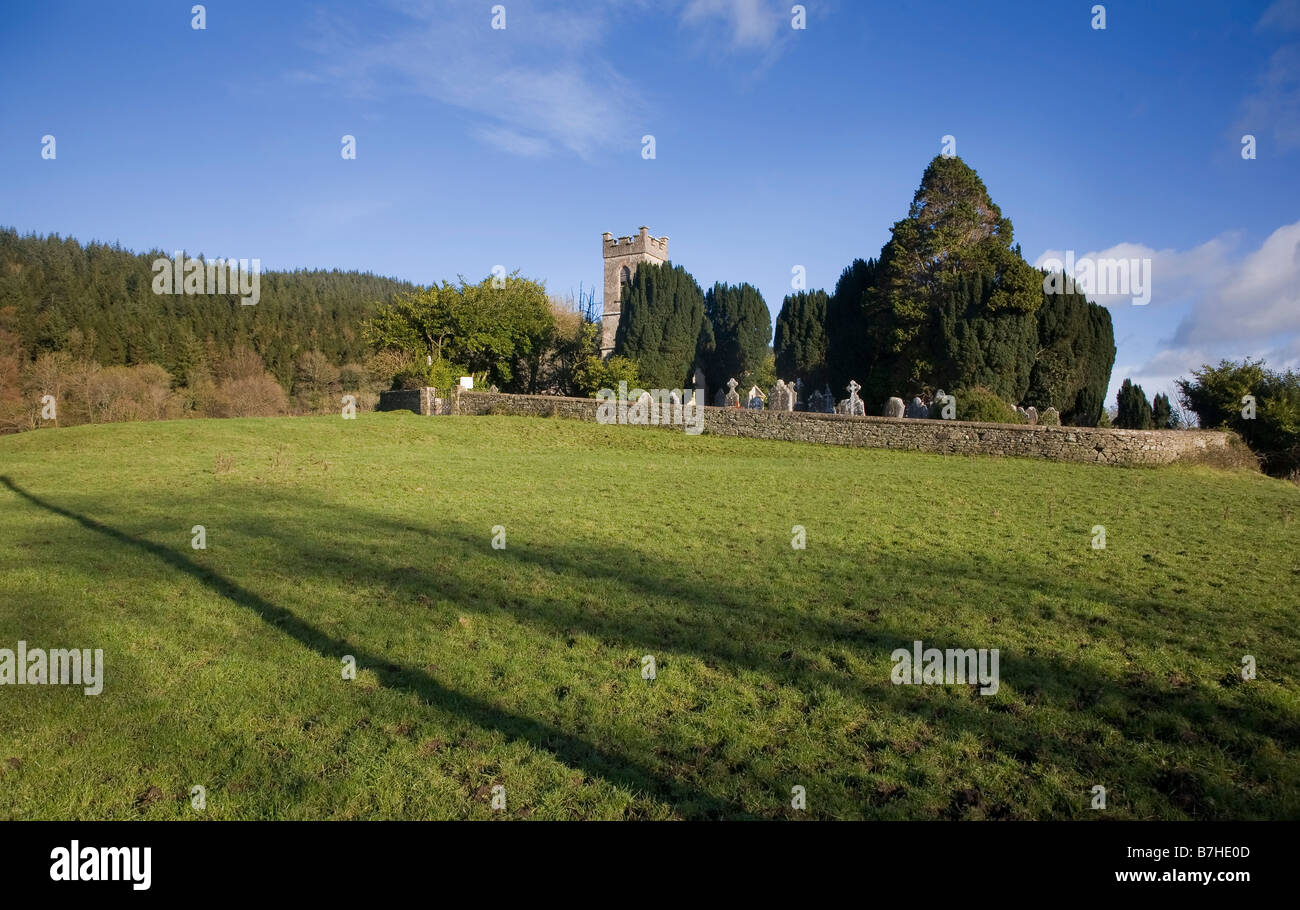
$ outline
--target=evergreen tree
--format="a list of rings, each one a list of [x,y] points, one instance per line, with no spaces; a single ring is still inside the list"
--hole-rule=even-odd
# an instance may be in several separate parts
[[[69,237],[20,235],[12,229],[0,228],[0,307],[12,307],[18,347],[24,361],[34,361],[41,353],[60,351],[110,367],[154,362],[166,368],[177,382],[184,380],[209,349],[225,354],[242,345],[253,348],[286,388],[292,379],[294,360],[301,351],[318,350],[336,365],[361,359],[368,349],[359,332],[360,323],[398,292],[413,290],[411,284],[366,273],[331,271],[261,272],[259,302],[254,306],[243,306],[237,294],[170,295],[153,293],[154,260],[172,255],[158,250],[137,254],[102,243],[81,244]]]
[[[805,384],[819,389],[829,378],[827,367],[827,342],[826,327],[829,296],[822,290],[808,292],[800,292],[786,296],[776,322],[774,344],[775,368],[779,377],[785,379],[802,378]]]
[[[842,389],[851,378],[862,384],[861,396],[873,409],[893,395],[905,397],[942,387],[985,387],[1002,398],[1060,410],[1063,423],[1093,425],[1100,416],[1115,354],[1112,324],[1108,311],[1077,294],[1047,294],[1043,273],[1027,264],[1013,240],[1012,224],[992,201],[979,176],[958,158],[939,156],[928,165],[907,217],[896,223],[878,261],[857,260],[844,271],[826,307],[826,361],[832,387]]]
[[[877,261],[857,259],[842,272],[827,303],[826,331],[827,343],[827,369],[831,386],[836,390],[843,389],[852,379],[864,386],[862,398],[873,401],[889,383],[876,377],[876,366],[884,349],[882,334],[888,325],[879,305],[879,294],[874,291],[880,277]]]
[[[736,286],[716,283],[704,295],[704,315],[709,327],[704,336],[710,341],[700,346],[701,362],[710,388],[720,388],[731,378],[752,382],[756,381],[766,358],[772,334],[771,315],[764,300],[757,289],[747,284]]]
[[[615,341],[614,354],[632,359],[637,363],[639,380],[644,388],[682,388],[687,384],[691,370],[695,363],[704,324],[704,295],[695,279],[681,266],[643,262],[637,268],[630,281],[622,286],[621,315]]]
[[[1071,291],[1058,294],[1045,294],[1038,315],[1038,339],[1029,386],[1022,399],[1026,406],[1035,406],[1041,411],[1048,407],[1057,407],[1064,425],[1096,426],[1102,412],[1116,351],[1110,314],[1105,307],[1090,302],[1081,294]]]
[[[1152,424],[1154,429],[1162,430],[1175,428],[1174,426],[1171,405],[1167,395],[1160,393],[1152,400]]]
[[[1117,414],[1113,424],[1119,428],[1144,430],[1152,428],[1152,407],[1140,385],[1135,385],[1126,377],[1117,395]]]

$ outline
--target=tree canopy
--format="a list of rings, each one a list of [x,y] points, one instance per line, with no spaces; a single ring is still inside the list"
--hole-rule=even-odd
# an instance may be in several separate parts
[[[505,390],[535,392],[536,358],[549,344],[555,326],[545,289],[541,284],[513,273],[500,282],[491,277],[473,285],[462,279],[455,285],[448,282],[400,294],[391,304],[381,306],[363,326],[363,336],[375,347],[416,353],[484,377]]]
[[[1197,414],[1200,425],[1207,428],[1226,428],[1237,432],[1262,461],[1268,473],[1284,476],[1300,471],[1300,375],[1292,371],[1278,372],[1267,369],[1263,361],[1246,359],[1241,362],[1222,360],[1217,366],[1205,365],[1193,372],[1191,378],[1177,380],[1180,401],[1188,410]]]
[[[683,388],[687,383],[700,345],[704,314],[704,294],[695,279],[681,266],[643,262],[637,268],[630,281],[622,286],[621,315],[615,341],[615,354],[636,361],[640,381],[645,388]]]
[[[1110,314],[1078,293],[1048,294],[1044,287],[1045,274],[1029,265],[1013,242],[1013,226],[991,199],[980,177],[959,158],[938,156],[927,167],[906,218],[895,224],[878,260],[855,260],[841,275],[825,307],[826,370],[833,388],[841,389],[853,378],[862,385],[861,397],[876,406],[892,396],[907,397],[946,388],[985,388],[1008,401],[1058,408],[1065,423],[1095,425],[1100,416],[1115,354]]]
[[[80,360],[113,367],[157,363],[178,379],[186,376],[203,360],[211,361],[242,346],[253,349],[282,385],[289,386],[297,357],[306,350],[318,351],[336,365],[363,359],[367,347],[359,331],[361,322],[373,314],[378,304],[414,287],[409,283],[365,273],[333,270],[261,271],[259,303],[244,307],[236,295],[182,295],[154,294],[152,261],[172,255],[161,251],[135,254],[116,245],[86,243],[58,236],[20,235],[12,229],[0,229],[0,333],[8,333],[21,359],[29,362],[46,352],[65,351]]]
[[[1126,378],[1117,394],[1117,413],[1114,423],[1117,428],[1134,429],[1152,429],[1152,407],[1140,385],[1133,384],[1130,379]]]
[[[774,353],[776,370],[781,377],[803,378],[810,387],[820,388],[829,378],[827,367],[827,308],[829,297],[822,289],[809,292],[801,291],[785,297],[775,325]]]
[[[716,282],[706,293],[704,299],[705,322],[697,350],[699,361],[706,375],[709,388],[721,388],[731,377],[743,382],[756,380],[764,365],[772,335],[772,327],[770,311],[760,292],[749,284],[731,285]]]

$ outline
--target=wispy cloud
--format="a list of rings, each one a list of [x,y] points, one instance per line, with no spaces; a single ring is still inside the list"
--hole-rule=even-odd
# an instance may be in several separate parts
[[[1260,18],[1257,28],[1261,30],[1268,30],[1275,29],[1293,31],[1300,31],[1300,0],[1276,0],[1265,11]]]
[[[682,12],[682,21],[688,25],[721,24],[733,48],[744,50],[764,50],[772,46],[783,29],[789,27],[789,4],[775,0],[688,0]]]
[[[605,148],[636,143],[631,119],[643,104],[640,91],[594,51],[607,23],[599,6],[580,14],[554,3],[514,0],[506,5],[506,29],[493,30],[489,5],[426,1],[391,4],[398,21],[385,28],[356,22],[318,21],[313,46],[323,62],[316,72],[298,74],[301,78],[328,82],[358,97],[383,98],[402,91],[467,112],[478,121],[469,130],[477,139],[514,154],[536,157],[564,150],[589,159]]]
[[[1261,133],[1273,138],[1277,152],[1288,152],[1300,148],[1300,41],[1281,46],[1272,53],[1258,81],[1258,89],[1243,100],[1236,126],[1242,133]],[[1264,13],[1257,24],[1257,30],[1271,34],[1300,32],[1300,0],[1276,0]]]

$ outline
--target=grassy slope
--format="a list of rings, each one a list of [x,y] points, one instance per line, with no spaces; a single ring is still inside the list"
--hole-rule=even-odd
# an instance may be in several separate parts
[[[208,789],[207,818],[491,817],[491,785],[507,786],[507,816],[540,818],[809,817],[1300,817],[1300,652],[1295,635],[1300,567],[1300,490],[1271,478],[1191,468],[1143,470],[854,450],[524,418],[433,419],[388,414],[338,418],[147,423],[41,431],[0,440],[0,469],[26,496],[0,485],[0,647],[103,647],[108,681],[98,698],[68,687],[0,687],[0,817],[194,818],[186,792],[195,783]],[[919,638],[931,647],[1001,648],[1001,692],[986,698],[963,686],[892,686],[890,652]],[[1236,676],[1243,653],[1257,657],[1260,678],[1245,684]],[[1108,812],[1089,810],[1091,786],[1109,788]],[[340,655],[357,656],[357,680],[342,681]],[[793,785],[807,787],[807,812],[789,809]],[[644,654],[657,657],[658,682],[640,679]],[[208,549],[190,548],[192,525],[207,527]],[[1090,548],[1092,525],[1106,526],[1108,549]],[[807,550],[791,549],[794,524],[807,527]],[[491,549],[492,526],[506,526],[507,549]]]

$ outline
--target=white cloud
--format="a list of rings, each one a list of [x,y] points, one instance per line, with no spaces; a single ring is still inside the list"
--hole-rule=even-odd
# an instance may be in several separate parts
[[[1149,261],[1150,306],[1157,307],[1184,302],[1202,292],[1207,285],[1214,285],[1226,280],[1231,270],[1229,259],[1238,239],[1234,234],[1225,234],[1190,250],[1181,252],[1173,249],[1158,250],[1140,243],[1124,242],[1101,251],[1075,252],[1075,261],[1113,259]],[[1108,307],[1131,306],[1133,295],[1090,293],[1088,298]],[[1047,250],[1033,263],[1040,268],[1049,260],[1066,261],[1067,251]]]
[[[712,20],[722,20],[729,34],[729,41],[733,48],[745,50],[759,50],[769,48],[776,40],[781,28],[788,27],[789,5],[775,0],[688,0],[682,15],[683,23],[695,25]]]
[[[1174,395],[1174,380],[1207,363],[1216,363],[1221,359],[1263,358],[1271,369],[1300,369],[1300,221],[1277,228],[1257,249],[1242,251],[1240,235],[1227,233],[1186,251],[1153,248],[1142,244],[1124,243],[1075,258],[1149,258],[1152,263],[1152,300],[1147,307],[1133,307],[1128,298],[1093,297],[1097,302],[1114,308],[1118,328],[1122,321],[1132,332],[1117,340],[1121,358],[1113,368],[1110,401],[1123,378],[1130,377],[1151,395],[1161,391]],[[1174,310],[1184,313],[1170,334],[1155,338],[1145,327],[1164,324]],[[1063,251],[1047,251],[1036,260],[1038,265],[1050,258],[1065,259]]]
[[[1300,331],[1300,221],[1275,230],[1259,248],[1229,266],[1201,296],[1193,310],[1177,329],[1173,342],[1180,344],[1195,344],[1216,341],[1266,341]]]
[[[522,157],[542,157],[550,151],[550,145],[546,140],[537,137],[524,135],[504,126],[484,126],[473,129],[472,133],[483,142]]]
[[[425,1],[392,4],[401,22],[386,29],[324,19],[318,22],[314,47],[325,62],[319,73],[299,74],[299,78],[332,83],[356,96],[378,98],[405,91],[467,112],[477,121],[469,131],[480,140],[511,153],[532,157],[565,150],[590,159],[603,149],[633,143],[639,135],[630,120],[642,106],[642,93],[592,50],[607,25],[600,6],[579,14],[550,3],[515,0],[507,4],[506,30],[492,30],[488,5]]]

